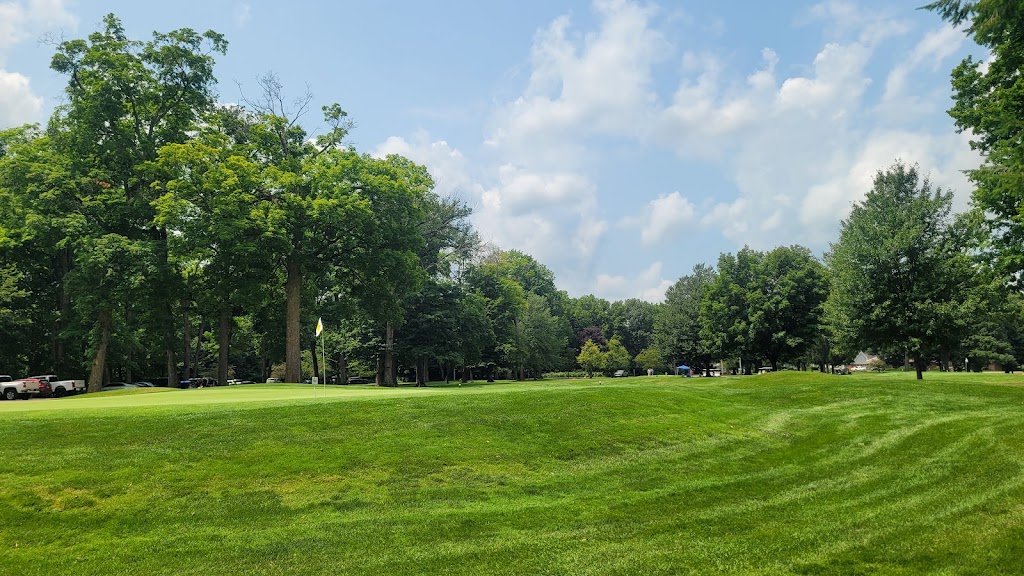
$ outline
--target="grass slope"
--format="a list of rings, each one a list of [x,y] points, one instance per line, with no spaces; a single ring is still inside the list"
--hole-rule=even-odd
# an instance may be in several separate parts
[[[844,377],[783,373],[756,377],[707,379],[657,378],[529,383],[421,390],[336,387],[314,402],[309,386],[264,386],[0,403],[0,550],[0,573],[7,574],[840,574],[1024,574],[1024,384],[1019,377],[927,374],[922,383],[903,373]]]

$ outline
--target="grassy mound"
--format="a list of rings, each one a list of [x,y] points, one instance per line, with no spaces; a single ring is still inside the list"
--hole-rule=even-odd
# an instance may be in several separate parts
[[[625,378],[393,390],[335,387],[315,400],[310,386],[237,387],[103,398],[0,403],[0,470],[0,533],[5,551],[0,574],[682,574],[1018,573],[1024,570],[1024,390],[1021,377],[928,374],[922,383],[905,374],[847,376],[781,373],[737,379]]]

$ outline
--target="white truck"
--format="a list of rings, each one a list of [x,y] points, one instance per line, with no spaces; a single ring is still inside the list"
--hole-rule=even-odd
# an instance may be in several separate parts
[[[0,398],[6,400],[27,399],[33,396],[40,395],[41,391],[48,390],[48,385],[41,380],[30,378],[19,380],[12,380],[10,376],[2,376],[0,379]]]
[[[83,380],[59,380],[57,375],[49,375],[31,376],[31,378],[41,380],[50,384],[51,394],[55,397],[62,397],[86,392],[86,382]]]

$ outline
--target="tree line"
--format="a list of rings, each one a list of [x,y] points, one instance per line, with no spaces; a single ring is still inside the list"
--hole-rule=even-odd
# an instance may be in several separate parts
[[[1014,180],[1020,161],[1014,77],[1021,16],[993,2],[938,2],[930,7],[954,23],[972,22],[967,32],[996,55],[986,70],[968,58],[953,73],[958,128],[972,130],[987,163],[969,175],[976,186],[973,211],[953,216],[950,192],[934,188],[917,166],[898,162],[878,172],[873,187],[842,223],[840,235],[821,260],[800,245],[722,254],[714,266],[700,264],[670,287],[662,304],[570,296],[556,288],[553,272],[525,253],[481,245],[463,200],[437,196],[428,170],[400,156],[373,158],[345,142],[352,123],[338,103],[322,107],[317,134],[306,130],[312,95],[290,98],[276,76],[266,73],[238,105],[223,105],[215,99],[214,57],[228,49],[222,34],[181,29],[133,41],[113,14],[91,36],[58,44],[51,67],[68,78],[66,97],[45,127],[23,126],[0,134],[0,371],[86,374],[93,391],[108,380],[163,376],[170,383],[196,375],[259,379],[275,374],[290,382],[325,372],[344,381],[351,374],[373,374],[379,385],[396,385],[402,374],[422,385],[432,378],[530,378],[552,371],[668,370],[682,361],[701,371],[716,365],[746,373],[761,365],[822,368],[850,360],[861,349],[881,354],[892,364],[927,366],[980,368],[994,362],[1013,370],[1024,355],[1024,308],[1018,286],[1022,266],[1020,194]],[[327,325],[322,350],[312,328],[321,316]]]

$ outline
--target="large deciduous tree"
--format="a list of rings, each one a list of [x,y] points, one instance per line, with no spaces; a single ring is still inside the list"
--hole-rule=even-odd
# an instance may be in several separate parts
[[[655,317],[653,340],[660,357],[668,360],[675,366],[681,361],[686,362],[696,368],[706,369],[714,359],[712,353],[715,349],[708,346],[711,341],[707,334],[702,335],[702,305],[706,291],[715,280],[716,274],[714,270],[705,264],[697,264],[691,274],[681,277],[666,292],[665,302],[659,307]],[[653,368],[654,364],[648,356],[645,368]]]
[[[753,349],[766,358],[775,370],[779,369],[780,360],[795,361],[808,355],[821,331],[823,304],[828,294],[828,278],[824,266],[812,256],[808,249],[800,246],[776,248],[765,254],[758,266],[757,273],[748,296],[749,318],[749,340]]]
[[[718,262],[717,275],[706,287],[701,309],[700,337],[710,354],[719,358],[739,358],[745,373],[749,373],[752,367],[751,362],[756,354],[751,341],[749,295],[756,278],[763,253],[745,247],[735,255],[722,253]]]
[[[994,252],[1001,267],[1019,284],[1024,270],[1024,82],[1021,78],[1021,71],[1024,67],[1024,4],[1016,0],[939,0],[926,6],[957,27],[966,24],[965,31],[973,40],[991,51],[991,58],[983,61],[968,56],[951,72],[955,104],[949,111],[959,130],[972,134],[971,146],[982,154],[985,160],[982,166],[967,173],[976,187],[973,196],[974,205],[984,214]]]
[[[135,278],[134,272],[111,278],[108,270],[149,261],[151,282],[136,287],[151,296],[148,308],[158,320],[149,323],[161,332],[166,355],[168,378],[173,381],[176,371],[173,311],[175,276],[167,260],[167,230],[154,224],[150,176],[143,166],[156,158],[158,150],[168,143],[184,142],[202,114],[214,105],[213,53],[226,53],[227,41],[213,30],[201,34],[186,28],[166,33],[154,33],[151,41],[130,40],[120,21],[112,14],[104,17],[104,29],[85,38],[61,42],[51,62],[52,69],[67,76],[66,103],[58,108],[50,127],[57,147],[72,161],[71,174],[88,184],[79,188],[79,210],[90,223],[74,241],[74,257],[89,264],[78,269],[78,276],[90,271],[100,276],[80,279],[83,291],[103,287],[105,292],[92,294],[97,343],[88,389],[100,389],[115,312],[129,307],[114,297],[117,293],[126,295]],[[112,258],[106,265],[101,259]]]
[[[971,271],[955,233],[950,216],[952,193],[933,187],[927,178],[922,179],[917,167],[898,163],[876,174],[873,186],[863,201],[855,204],[849,217],[843,221],[839,238],[826,256],[832,279],[830,305],[833,315],[848,323],[840,335],[852,339],[854,346],[865,348],[905,349],[915,361],[917,377],[921,378],[925,362],[946,344],[956,322],[963,314],[959,307],[966,297]]]

